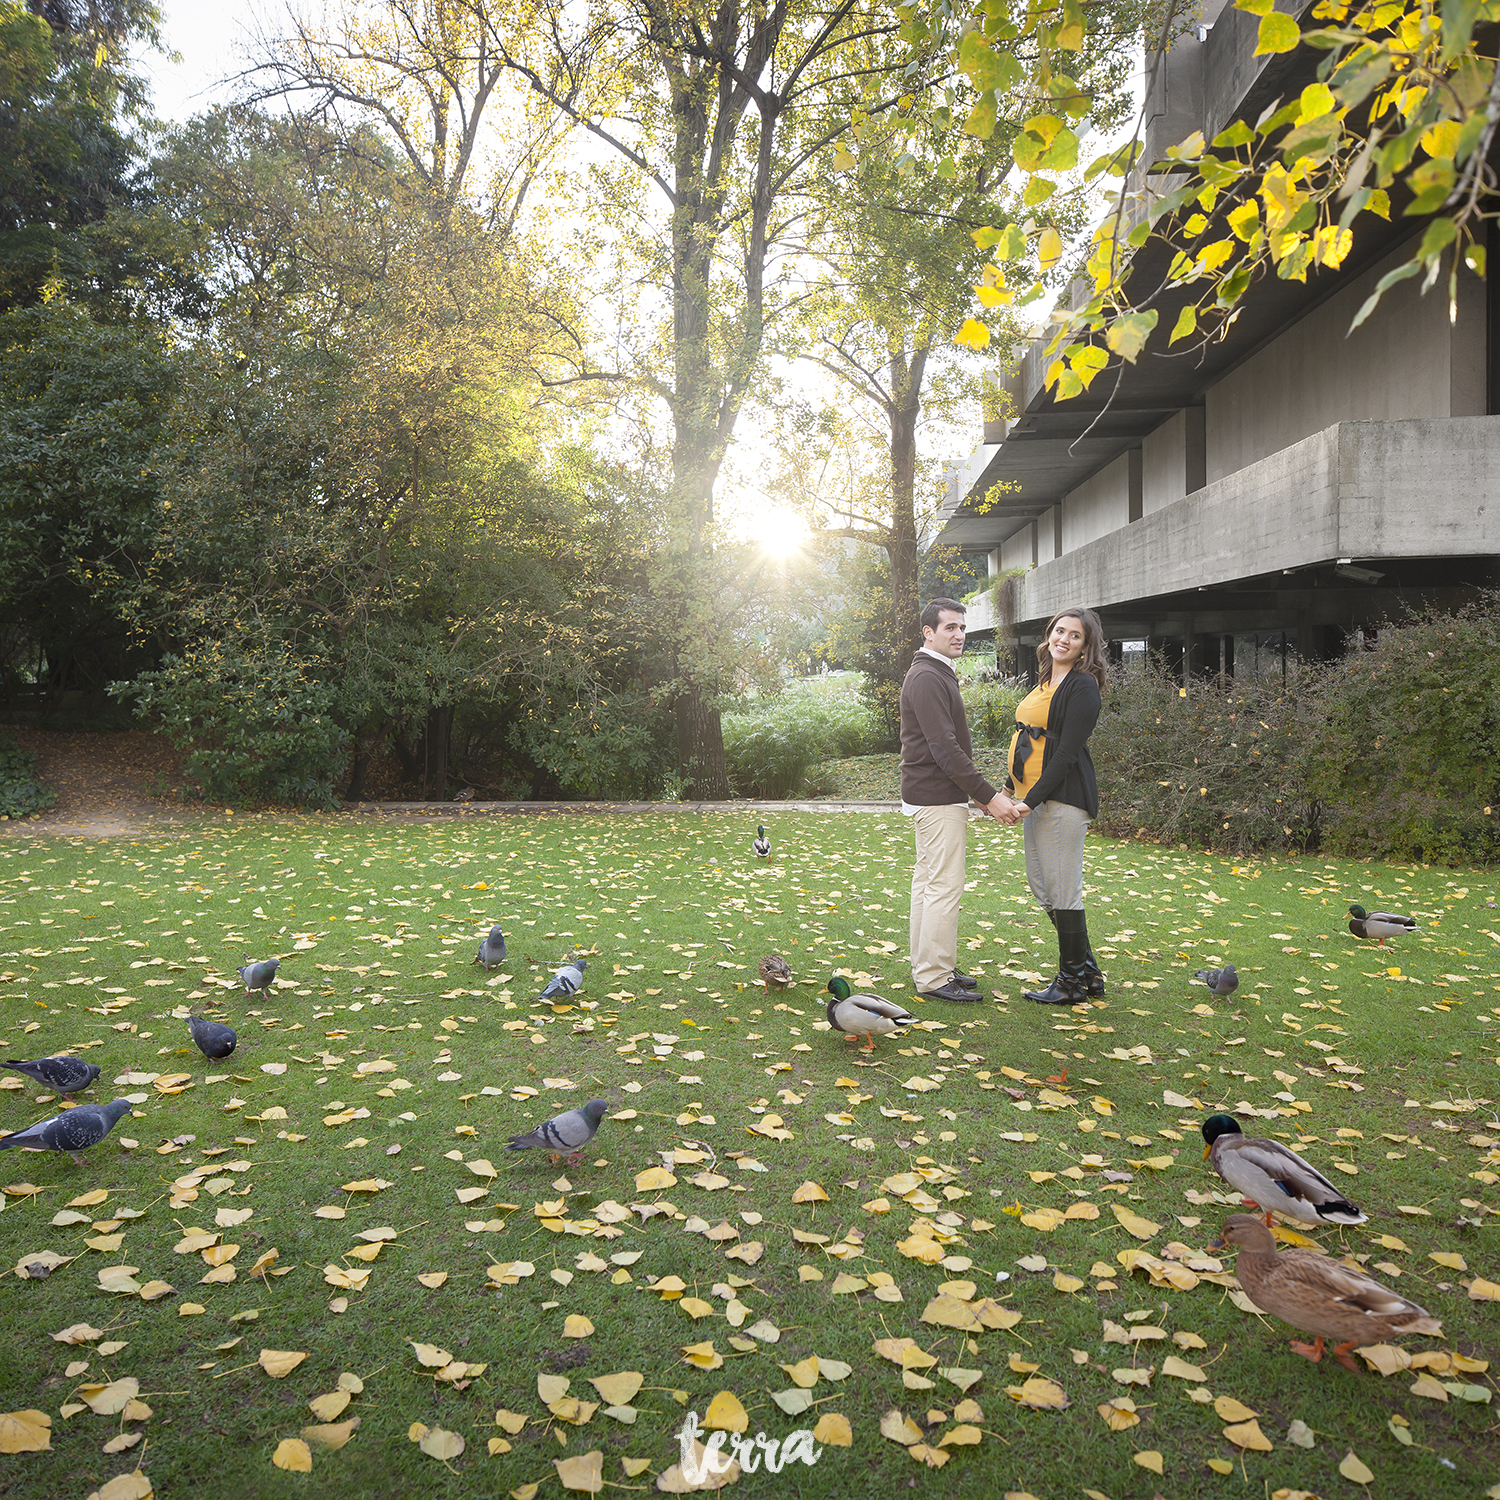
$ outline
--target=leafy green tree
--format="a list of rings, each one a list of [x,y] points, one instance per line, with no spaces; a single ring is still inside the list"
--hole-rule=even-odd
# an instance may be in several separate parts
[[[8,628],[5,666],[12,681],[37,675],[50,688],[97,687],[130,670],[133,658],[121,640],[120,615],[154,549],[160,512],[160,451],[176,388],[177,363],[161,335],[148,328],[98,324],[82,308],[57,300],[0,315],[0,619]]]
[[[585,6],[542,0],[504,46],[509,66],[539,97],[610,150],[615,165],[598,176],[629,276],[650,290],[639,308],[654,327],[609,371],[585,362],[580,374],[634,381],[667,409],[671,424],[672,567],[663,606],[680,641],[673,672],[680,772],[699,796],[718,797],[728,792],[717,704],[733,691],[733,663],[706,648],[716,634],[716,602],[704,583],[714,539],[714,492],[743,407],[760,375],[767,333],[784,314],[791,290],[777,270],[781,257],[802,245],[802,217],[824,153],[894,109],[925,79],[879,51],[879,38],[894,36],[896,22],[884,8],[851,0],[793,0],[775,7],[661,3],[657,0],[593,0]]]
[[[0,310],[22,307],[63,294],[113,318],[132,310],[143,286],[172,281],[171,271],[132,233],[128,221],[139,200],[138,146],[129,129],[144,104],[142,81],[131,71],[130,48],[157,42],[158,8],[141,0],[87,6],[59,0],[33,7],[0,0]],[[169,294],[180,297],[187,289],[175,285]]]

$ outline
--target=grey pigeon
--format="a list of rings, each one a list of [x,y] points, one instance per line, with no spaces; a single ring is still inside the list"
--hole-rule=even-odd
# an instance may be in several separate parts
[[[600,1121],[609,1109],[606,1101],[596,1099],[589,1102],[580,1109],[570,1110],[547,1121],[528,1133],[511,1138],[505,1149],[514,1151],[539,1146],[553,1153],[578,1155],[595,1136]]]
[[[548,983],[541,995],[542,999],[565,998],[574,994],[581,988],[583,981],[583,972],[588,966],[587,960],[579,959],[562,966]]]
[[[104,1106],[82,1105],[35,1124],[23,1130],[0,1137],[0,1150],[21,1147],[68,1152],[80,1165],[83,1158],[77,1153],[97,1144],[105,1138],[119,1120],[131,1110],[131,1102],[121,1097]]]
[[[497,923],[490,930],[488,935],[479,946],[475,962],[483,966],[487,972],[493,967],[503,963],[507,954],[507,945],[501,926]]]
[[[221,1060],[228,1057],[235,1049],[238,1039],[237,1034],[227,1025],[196,1015],[190,1015],[187,1019],[187,1024],[194,1042],[201,1052],[210,1059]]]
[[[25,1074],[44,1086],[66,1096],[88,1088],[102,1072],[99,1066],[71,1056],[59,1056],[30,1061],[5,1061],[0,1065]]]
[[[1239,982],[1235,966],[1231,963],[1219,969],[1195,971],[1193,979],[1207,986],[1218,997],[1228,997],[1237,989]]]
[[[273,958],[263,961],[251,963],[247,955],[246,964],[236,970],[245,986],[247,997],[253,990],[260,990],[264,999],[275,982],[280,963],[279,958]]]
[[[771,844],[765,833],[764,826],[757,826],[757,837],[752,842],[752,851],[757,857],[769,858],[771,851]]]

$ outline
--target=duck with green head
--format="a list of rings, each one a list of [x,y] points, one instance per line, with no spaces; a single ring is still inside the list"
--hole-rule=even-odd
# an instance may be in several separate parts
[[[1403,936],[1419,930],[1415,919],[1409,916],[1383,912],[1367,912],[1362,905],[1354,904],[1349,907],[1350,918],[1349,929],[1356,937],[1364,939],[1377,938],[1380,946],[1384,946],[1387,937]]]
[[[1200,1128],[1206,1143],[1204,1155],[1226,1183],[1241,1192],[1247,1203],[1260,1207],[1269,1227],[1273,1211],[1309,1224],[1332,1223],[1352,1225],[1366,1222],[1367,1216],[1346,1200],[1339,1189],[1298,1154],[1272,1139],[1245,1138],[1237,1121],[1229,1114],[1216,1114],[1205,1120]]]
[[[873,1036],[900,1033],[905,1026],[915,1024],[916,1018],[900,1006],[871,994],[853,992],[847,980],[837,975],[832,978],[827,987],[833,998],[827,1002],[826,1013],[830,1025],[846,1034],[845,1039],[853,1042],[861,1034],[866,1036],[867,1044],[863,1051],[874,1051]]]
[[[757,825],[757,836],[752,842],[752,851],[758,858],[770,858],[771,845],[763,826]]]

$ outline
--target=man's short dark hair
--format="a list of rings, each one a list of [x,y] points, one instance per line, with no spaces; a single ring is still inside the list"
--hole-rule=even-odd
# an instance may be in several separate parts
[[[955,612],[966,616],[966,605],[951,598],[937,598],[930,601],[923,609],[920,616],[920,623],[922,627],[936,630],[940,622],[940,614],[945,611]]]

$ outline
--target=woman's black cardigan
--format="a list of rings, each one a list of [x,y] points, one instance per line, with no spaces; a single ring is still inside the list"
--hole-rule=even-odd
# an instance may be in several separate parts
[[[1051,700],[1043,747],[1042,774],[1025,796],[1026,804],[1034,809],[1051,799],[1082,808],[1092,819],[1098,813],[1098,794],[1095,772],[1087,744],[1101,712],[1100,688],[1091,674],[1075,666],[1055,692]],[[1015,786],[1013,773],[1007,780],[1008,790]]]

